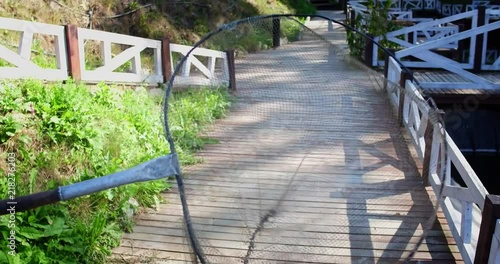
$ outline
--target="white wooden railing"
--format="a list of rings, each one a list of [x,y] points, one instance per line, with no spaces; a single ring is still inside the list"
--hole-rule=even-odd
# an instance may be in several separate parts
[[[461,89],[468,88],[473,84],[474,88],[493,89],[500,89],[500,84],[471,73],[466,70],[500,70],[500,58],[498,50],[487,50],[488,37],[493,37],[491,33],[500,28],[500,6],[496,7],[482,2],[475,2],[473,7],[488,6],[487,10],[481,9],[481,14],[476,8],[466,12],[435,20],[423,19],[414,19],[411,14],[406,14],[401,9],[407,9],[406,5],[414,5],[420,9],[423,4],[430,6],[434,0],[422,0],[408,1],[404,0],[400,9],[394,8],[390,10],[388,19],[408,20],[417,24],[382,35],[373,37],[375,42],[386,40],[397,46],[396,57],[402,61],[407,68],[433,68],[444,69],[463,77],[466,81],[459,83],[454,83],[452,87]],[[355,16],[361,16],[361,30],[363,31],[370,15],[370,11],[362,2],[352,1],[347,4],[351,20]],[[371,50],[370,52],[365,52],[365,62],[373,67],[384,66],[383,51],[376,45],[368,45],[364,48]],[[462,56],[462,62],[450,59],[436,51],[443,49],[448,49]],[[461,32],[459,26],[453,23],[464,19],[471,19],[471,29]],[[442,83],[430,82],[426,84],[426,88],[449,88],[449,83]],[[460,49],[459,42],[469,38],[469,48],[465,50]],[[481,53],[476,54],[476,45],[481,45]],[[476,42],[478,35],[483,35],[483,42]],[[417,59],[406,59],[412,57]]]
[[[416,84],[410,80],[406,80],[404,90],[395,87],[400,83],[402,69],[393,58],[389,58],[388,63],[387,78],[389,82],[387,87],[391,103],[396,109],[400,109],[400,102],[403,102],[402,111],[402,122],[411,139],[412,144],[415,148],[419,158],[423,161],[427,151],[429,164],[427,177],[435,193],[443,198],[440,205],[459,249],[466,263],[473,263],[475,258],[482,215],[482,211],[487,191],[474,171],[452,139],[448,134],[441,123],[428,122],[431,112],[430,107],[425,101]],[[492,246],[491,258],[498,258],[499,227],[497,228]],[[460,187],[451,177],[452,164],[456,169],[467,187]],[[429,124],[433,124],[432,145],[426,145],[425,133]],[[403,95],[405,100],[400,100]]]
[[[459,33],[459,27],[451,22],[453,22],[467,18],[472,18],[476,20],[472,22],[477,26],[477,10],[473,10],[468,12],[445,18],[423,22],[388,33],[385,36],[387,40],[405,48],[410,48],[423,43],[434,41],[438,44],[433,46],[433,49],[444,48],[458,48],[458,40],[453,41],[439,40]],[[425,68],[440,67],[426,62],[419,62],[405,61],[405,66],[410,67],[427,67]],[[373,46],[373,62],[372,66],[383,66],[384,61],[378,59],[380,56],[378,46]],[[468,69],[472,68],[475,46],[471,45],[470,49],[469,62],[462,65],[463,68]],[[376,36],[373,40],[378,41],[384,39],[384,36]]]
[[[221,85],[228,85],[229,79],[229,71],[227,59],[227,53],[219,51],[201,48],[196,48],[190,55],[183,65],[181,74],[175,78],[176,84],[191,84],[216,86]],[[192,47],[178,44],[171,44],[170,49],[172,53],[178,53],[184,56],[190,51]],[[196,78],[191,75],[191,69],[193,65],[201,74],[196,77]],[[207,57],[207,65],[205,65],[195,56]],[[170,61],[173,68],[174,66],[174,61]]]
[[[103,65],[93,70],[86,70],[86,63],[84,59],[80,60],[81,77],[83,81],[92,82],[104,82],[102,81],[133,83],[159,83],[163,82],[161,58],[161,41],[154,40],[107,32],[82,28],[78,28],[78,39],[79,55],[81,59],[90,57],[85,52],[85,42],[92,40],[100,43],[101,57]],[[154,62],[153,69],[144,70],[141,60],[144,57],[140,54],[146,49],[152,49],[154,52]],[[112,47],[115,44],[131,46],[113,57]],[[116,69],[130,61],[131,65],[127,72],[116,72]]]
[[[404,96],[402,112],[402,121],[406,128],[417,154],[419,158],[423,160],[426,146],[425,141],[424,134],[427,128],[429,108],[426,103],[417,103],[418,101],[425,102],[424,99],[418,90],[413,86],[407,85],[406,91],[399,90],[399,85],[401,78],[401,74],[402,70],[400,66],[394,59],[390,58],[388,61],[387,81],[388,80],[387,90],[390,100],[396,111],[399,111],[401,100]]]
[[[495,37],[490,34],[485,33],[487,34],[483,34],[484,38],[482,53],[482,62],[481,69],[484,70],[500,70],[500,56],[498,56],[498,52],[488,52],[487,48],[488,38],[489,37]],[[485,20],[485,24],[491,24],[495,18],[496,22],[500,16],[500,8],[498,9],[487,9],[486,12]],[[493,61],[490,64],[489,61]],[[498,40],[498,35],[497,38]]]
[[[429,170],[429,180],[434,190],[438,194],[441,189],[443,198],[441,206],[451,231],[462,255],[467,263],[472,263],[475,257],[482,214],[481,213],[487,191],[461,152],[447,132],[442,128],[441,124],[437,124],[434,129]],[[442,148],[442,144],[446,144],[446,169],[443,183],[439,176],[438,159]],[[451,164],[455,167],[467,187],[461,187],[456,184],[451,177]],[[444,137],[447,142],[442,142]]]
[[[9,67],[0,67],[0,78],[32,78],[36,76],[42,76],[47,80],[63,80],[67,79],[67,74],[68,68],[67,63],[64,27],[60,26],[26,21],[21,20],[4,18],[0,17],[0,29],[8,30],[16,32],[21,32],[21,36],[19,40],[17,52],[13,51],[4,45],[0,45],[0,58],[13,66]],[[49,35],[54,37],[54,45],[56,60],[56,69],[49,69],[43,68],[34,63],[31,59],[34,34]]]
[[[0,78],[8,79],[29,78],[53,81],[62,81],[72,78],[90,83],[106,82],[121,83],[140,83],[155,84],[165,82],[165,72],[173,72],[175,66],[172,55],[177,53],[185,56],[192,47],[183,45],[168,43],[165,49],[165,44],[161,41],[89,29],[73,27],[76,32],[71,32],[67,27],[0,17],[0,29],[21,32],[17,51],[13,51],[0,42],[0,58],[11,65],[0,67]],[[192,53],[186,61],[179,77],[176,78],[175,84],[184,86],[197,85],[229,85],[229,70],[226,52],[197,48]],[[35,34],[54,36],[54,45],[57,68],[53,69],[42,68],[33,62],[31,57],[33,41]],[[100,58],[103,64],[94,69],[88,69],[86,61],[95,53],[89,54],[86,45],[90,42],[98,43],[100,47]],[[148,66],[143,63],[146,56],[153,62]],[[128,46],[125,50],[118,49],[112,50],[113,46]],[[165,71],[164,67],[171,67],[169,71]],[[166,59],[171,62],[164,65]],[[151,51],[146,54],[146,50]]]

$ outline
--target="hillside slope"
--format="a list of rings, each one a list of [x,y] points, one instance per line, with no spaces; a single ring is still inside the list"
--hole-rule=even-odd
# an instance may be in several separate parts
[[[124,0],[27,0],[22,1],[14,0],[0,1],[0,16],[22,19],[54,24],[77,24],[78,26],[155,39],[160,39],[166,36],[171,38],[174,42],[187,44],[192,43],[211,30],[224,23],[242,18],[261,14],[280,13],[314,13],[314,7],[306,0],[222,0],[214,1],[208,0],[178,1],[142,0],[144,1]]]

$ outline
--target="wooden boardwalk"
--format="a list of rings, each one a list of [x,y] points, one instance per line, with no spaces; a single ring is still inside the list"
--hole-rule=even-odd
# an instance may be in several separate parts
[[[407,255],[421,236],[427,221],[433,210],[433,196],[424,186],[420,176],[419,169],[391,111],[384,93],[375,89],[367,74],[348,63],[329,48],[327,43],[306,37],[303,41],[296,42],[277,49],[249,55],[245,58],[237,61],[237,99],[227,118],[218,121],[206,134],[219,140],[219,144],[209,145],[199,153],[204,163],[184,169],[188,203],[196,233],[210,263],[296,263],[396,263]],[[187,240],[178,193],[175,188],[164,194],[169,203],[161,205],[160,211],[141,215],[133,233],[125,235],[121,246],[114,250],[114,254],[132,263],[192,263],[192,255]],[[443,215],[439,213],[438,219],[413,259],[440,263],[460,263],[461,258]],[[251,236],[255,238],[249,251]]]
[[[500,94],[497,89],[484,89],[479,87],[470,81],[459,75],[451,72],[435,70],[418,70],[413,72],[416,80],[423,84],[424,93],[431,95],[485,95],[483,94],[496,95]],[[485,72],[477,74],[477,75],[494,84],[500,85],[500,73],[494,72]],[[445,84],[440,88],[430,88],[426,87],[426,84],[434,84],[436,83]],[[470,84],[467,89],[463,88],[456,88],[456,83],[461,84]]]

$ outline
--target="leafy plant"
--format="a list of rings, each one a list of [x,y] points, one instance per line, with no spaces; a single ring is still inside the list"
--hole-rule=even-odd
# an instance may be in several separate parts
[[[14,153],[16,158],[16,195],[20,196],[98,177],[126,169],[169,152],[160,120],[162,107],[161,100],[151,97],[145,89],[123,90],[105,85],[92,88],[70,82],[63,84],[44,84],[39,81],[27,80],[0,83],[0,178],[0,193],[8,193],[6,153]],[[84,197],[16,214],[16,256],[0,253],[0,263],[104,263],[112,248],[118,246],[122,231],[130,231],[133,225],[132,216],[141,207],[157,207],[162,200],[160,193],[170,186],[165,180],[154,181],[122,186]],[[170,125],[177,128],[174,136],[182,164],[196,163],[194,152],[210,141],[201,137],[204,126],[223,116],[230,103],[230,98],[226,90],[205,88],[175,93],[171,99]],[[0,219],[0,232],[4,237],[10,233],[8,217],[3,215]],[[0,248],[7,248],[8,239],[0,240]]]
[[[380,2],[379,1],[375,2],[372,0],[368,0],[367,7],[370,14],[367,21],[363,21],[363,17],[359,14],[356,15],[353,27],[360,31],[360,32],[369,34],[373,36],[383,36],[379,43],[386,48],[395,48],[398,46],[387,40],[387,33],[398,29],[398,28],[393,21],[388,19],[389,12],[392,1]],[[356,32],[351,30],[347,30],[347,40],[351,55],[357,57],[362,57],[364,50],[366,41],[364,37]]]

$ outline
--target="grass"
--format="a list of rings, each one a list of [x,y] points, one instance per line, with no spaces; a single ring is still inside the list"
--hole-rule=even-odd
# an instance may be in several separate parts
[[[64,84],[44,84],[39,81],[27,80],[0,83],[0,193],[7,193],[7,153],[14,153],[16,158],[16,196],[33,193],[105,175],[128,168],[168,153],[161,120],[162,101],[152,97],[143,89],[133,90],[122,90],[104,85],[92,88],[72,83]],[[80,198],[16,214],[16,227],[17,255],[13,257],[0,251],[0,263],[104,263],[112,248],[119,244],[122,232],[130,230],[133,223],[130,216],[142,207],[156,207],[161,201],[160,192],[170,188],[166,181],[161,180],[123,186]],[[224,115],[230,103],[230,97],[225,89],[199,89],[174,94],[169,102],[171,111],[169,115],[173,134],[182,164],[191,164],[197,162],[194,156],[195,151],[209,141],[199,136],[205,126]],[[0,221],[0,232],[6,238],[10,230],[6,216],[1,216]],[[0,243],[0,248],[7,248],[8,240],[2,239]]]

